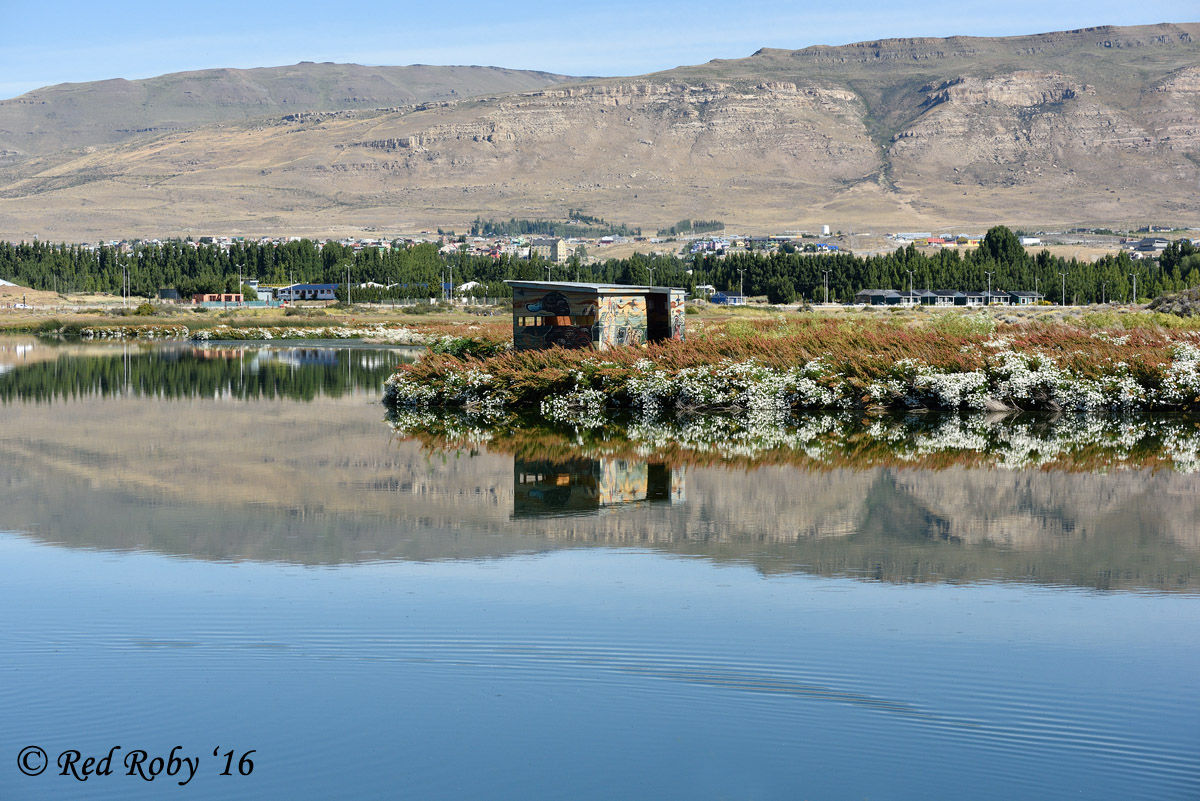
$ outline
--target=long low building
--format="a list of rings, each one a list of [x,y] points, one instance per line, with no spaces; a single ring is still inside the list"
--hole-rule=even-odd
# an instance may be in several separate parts
[[[273,289],[276,299],[283,301],[335,300],[338,284],[329,283],[327,284],[297,284]]]
[[[1025,306],[1038,304],[1044,297],[1041,293],[1026,291],[984,291],[926,290],[900,291],[892,289],[866,289],[856,294],[854,303],[860,305],[913,306],[967,306],[1012,305]]]

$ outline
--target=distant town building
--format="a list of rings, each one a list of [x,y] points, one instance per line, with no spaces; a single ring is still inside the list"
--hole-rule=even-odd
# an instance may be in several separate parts
[[[1043,299],[1042,293],[1026,291],[990,291],[927,290],[899,291],[892,289],[865,289],[855,294],[854,303],[859,305],[946,306],[1029,305],[1035,305]]]
[[[327,284],[296,284],[276,289],[275,294],[276,298],[281,301],[293,301],[335,300],[337,284],[329,283]]]
[[[564,263],[571,255],[569,245],[562,238],[534,238],[530,244],[530,258],[536,256],[555,263]]]
[[[1148,237],[1140,240],[1135,244],[1133,249],[1138,252],[1157,252],[1165,250],[1170,244],[1168,240],[1158,237]]]

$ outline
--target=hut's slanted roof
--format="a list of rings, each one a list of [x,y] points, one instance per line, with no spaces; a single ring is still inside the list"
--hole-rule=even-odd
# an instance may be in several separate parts
[[[596,294],[668,294],[672,292],[686,292],[683,288],[672,287],[571,282],[538,281],[516,280],[505,280],[506,285],[516,288],[552,291],[552,290],[595,293]]]

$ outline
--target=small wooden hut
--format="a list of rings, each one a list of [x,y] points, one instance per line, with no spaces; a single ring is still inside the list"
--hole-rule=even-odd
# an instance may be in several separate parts
[[[685,339],[684,290],[678,288],[585,283],[508,280],[513,292],[513,323],[514,347],[518,350],[542,349],[552,347],[605,349],[620,345],[636,345],[673,339]]]

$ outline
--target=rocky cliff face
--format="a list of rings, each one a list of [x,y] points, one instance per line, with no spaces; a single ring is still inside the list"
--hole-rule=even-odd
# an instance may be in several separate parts
[[[462,94],[385,107],[317,110],[134,137],[124,144],[13,160],[0,174],[0,237],[93,238],[97,235],[233,232],[325,234],[457,225],[482,216],[556,217],[575,207],[614,220],[651,227],[685,218],[717,218],[744,228],[804,227],[827,222],[842,228],[944,226],[1196,223],[1194,192],[1200,173],[1200,24],[1089,29],[1006,39],[906,39],[792,51],[764,50],[744,60],[713,62],[640,78],[553,85],[464,99]]]

